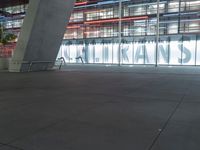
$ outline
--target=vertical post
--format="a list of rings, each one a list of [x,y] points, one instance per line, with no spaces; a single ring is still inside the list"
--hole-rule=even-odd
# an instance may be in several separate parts
[[[0,22],[0,35],[1,37],[0,42],[3,42],[3,24],[4,23]]]
[[[118,14],[119,18],[119,22],[118,31],[119,29],[118,34],[118,39],[119,43],[118,52],[118,58],[119,62],[118,64],[120,67],[121,63],[121,41],[122,37],[121,36],[122,32],[121,34],[122,28],[122,20],[121,22],[122,16],[122,0],[119,0],[119,10]]]
[[[155,55],[156,59],[156,62],[155,67],[159,66],[158,65],[158,56],[159,42],[159,31],[160,25],[159,27],[160,17],[160,13],[159,6],[160,0],[157,0],[157,22],[156,35],[156,57]]]
[[[4,24],[3,23],[4,16],[1,16],[0,21],[0,35],[1,33],[0,37],[1,35],[0,43],[3,42],[3,31],[4,33],[3,28]],[[2,17],[2,21],[1,19]],[[3,12],[3,9],[2,10]]]

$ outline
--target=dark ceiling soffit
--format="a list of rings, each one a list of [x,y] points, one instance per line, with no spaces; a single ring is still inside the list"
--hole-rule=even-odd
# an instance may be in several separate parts
[[[29,3],[27,2],[30,0],[0,0],[0,8],[12,6],[23,4]]]

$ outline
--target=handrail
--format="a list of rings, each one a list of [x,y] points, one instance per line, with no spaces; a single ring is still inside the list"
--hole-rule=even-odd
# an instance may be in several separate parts
[[[60,58],[57,59],[62,61],[61,62],[59,66],[59,69],[60,71],[63,64],[63,61],[65,65],[66,63],[64,57],[60,57]]]
[[[32,68],[32,65],[36,63],[46,63],[51,64],[49,63],[54,63],[54,61],[31,61],[29,65],[28,73],[29,72],[30,72]]]

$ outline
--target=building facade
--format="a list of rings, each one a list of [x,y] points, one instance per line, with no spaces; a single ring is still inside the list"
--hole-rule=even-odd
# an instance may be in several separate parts
[[[24,17],[25,17],[25,13],[28,7],[28,1],[26,0],[18,0],[10,1],[12,0],[5,1],[0,2],[0,28],[3,35],[1,36],[5,36],[8,34],[14,34],[18,36],[19,36],[20,30],[23,23]],[[16,46],[17,39],[14,41],[12,41],[6,44],[7,45],[0,44],[0,58],[8,58],[12,57],[13,52]],[[1,41],[3,40],[1,39],[0,39]]]
[[[66,28],[67,29],[58,56],[64,58],[66,63],[77,63],[100,64],[112,64],[131,65],[135,64],[164,65],[200,65],[200,0],[160,0],[159,4],[156,0],[82,0],[76,2],[69,24]],[[11,15],[3,16],[1,18],[1,23],[4,28],[5,32],[11,32],[15,34],[19,33],[28,3],[14,6],[1,8],[5,12],[7,12]],[[11,57],[11,53],[9,53],[7,57]],[[2,58],[5,54],[1,54]]]

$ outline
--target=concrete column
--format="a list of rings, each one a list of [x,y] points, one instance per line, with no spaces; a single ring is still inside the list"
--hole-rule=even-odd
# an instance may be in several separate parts
[[[33,71],[46,70],[52,67],[53,65],[60,47],[66,27],[73,9],[74,4],[75,0],[30,0],[28,10],[25,17],[24,21],[15,51],[12,59],[9,66],[9,72],[26,72],[31,69]]]

